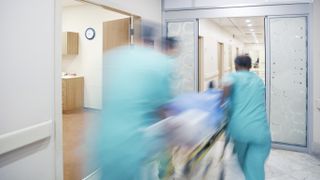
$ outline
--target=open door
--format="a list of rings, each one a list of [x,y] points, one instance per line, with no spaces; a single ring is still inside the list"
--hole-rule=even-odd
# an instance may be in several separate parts
[[[275,17],[267,17],[265,21],[266,25],[266,45],[267,49],[266,53],[267,61],[267,104],[272,138],[274,145],[286,149],[299,150],[307,147],[308,143],[308,134],[307,130],[308,118],[308,58],[307,16],[277,16]]]
[[[105,22],[103,24],[103,52],[110,50],[110,49],[125,45],[129,45],[130,44],[132,45],[137,43],[140,38],[141,34],[141,17],[137,16],[132,16],[129,18]]]
[[[130,18],[124,18],[126,19],[121,19],[112,21],[104,22],[103,25],[103,52],[107,51],[114,48],[125,45],[129,45],[130,43]]]
[[[228,53],[229,51],[228,58],[228,73],[231,73],[233,70],[233,64],[232,49],[232,45],[229,45],[228,48]]]
[[[204,44],[204,38],[201,36],[199,36],[198,41],[198,55],[199,59],[198,60],[199,68],[198,72],[199,80],[198,79],[199,85],[199,92],[201,92],[205,90],[204,83],[204,61],[203,63],[204,55],[204,47],[203,42]]]
[[[219,85],[224,74],[224,44],[220,42],[218,42],[217,47],[217,51],[218,67],[218,73]]]

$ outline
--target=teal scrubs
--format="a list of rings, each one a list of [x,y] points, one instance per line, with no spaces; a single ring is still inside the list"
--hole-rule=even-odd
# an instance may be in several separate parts
[[[156,122],[158,119],[155,112],[159,107],[165,103],[171,98],[170,89],[170,83],[172,67],[172,59],[152,49],[136,46],[130,46],[116,49],[106,55],[103,64],[103,101],[102,120],[100,123],[100,130],[98,134],[99,141],[98,146],[98,158],[101,167],[103,180],[129,180],[133,179],[140,180],[143,167],[150,157],[163,147],[161,139],[155,139],[145,136],[143,129],[148,126]]]
[[[228,132],[235,143],[235,150],[237,154],[240,165],[245,175],[246,180],[265,180],[264,165],[271,148],[271,136],[266,114],[265,93],[265,86],[261,79],[253,72],[245,71],[237,71],[239,72],[232,73],[225,78],[225,83],[231,87],[230,102],[230,119],[228,127]]]

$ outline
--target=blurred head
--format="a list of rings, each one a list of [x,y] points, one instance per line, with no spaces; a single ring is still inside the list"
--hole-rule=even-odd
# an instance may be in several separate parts
[[[245,55],[239,55],[241,56],[237,56],[234,62],[235,62],[235,67],[236,71],[244,70],[249,71],[252,66],[252,61],[250,57],[251,56]]]
[[[179,41],[178,40],[176,37],[165,37],[162,39],[161,46],[162,44],[162,49],[164,52],[165,53],[169,55],[176,55],[178,52],[178,45]]]
[[[143,21],[141,24],[141,39],[140,39],[142,44],[148,46],[154,46],[158,38],[160,33],[159,28],[160,30],[160,26],[158,24],[146,21]]]

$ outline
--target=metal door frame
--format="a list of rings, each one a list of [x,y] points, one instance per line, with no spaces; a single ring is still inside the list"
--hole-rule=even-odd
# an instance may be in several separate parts
[[[308,86],[307,95],[308,93],[307,106],[308,106],[307,113],[307,147],[302,147],[291,145],[285,145],[273,144],[273,148],[277,148],[287,150],[297,151],[304,152],[311,152],[311,143],[313,139],[313,131],[312,127],[313,123],[313,111],[312,113],[313,106],[312,102],[313,96],[313,81],[312,72],[313,74],[312,61],[313,58],[312,53],[312,4],[306,3],[301,4],[270,5],[239,7],[206,8],[198,9],[184,9],[166,10],[162,12],[162,18],[163,22],[173,21],[177,20],[178,21],[184,19],[201,19],[212,18],[235,17],[248,17],[261,16],[265,17],[278,16],[306,16],[308,24],[307,25],[307,36],[308,48],[307,52],[308,73],[307,78]],[[267,74],[268,65],[266,64],[266,74]],[[268,62],[267,55],[266,57],[266,63]],[[166,22],[164,27],[166,30]],[[167,35],[164,32],[163,35]],[[196,52],[198,51],[196,48]]]

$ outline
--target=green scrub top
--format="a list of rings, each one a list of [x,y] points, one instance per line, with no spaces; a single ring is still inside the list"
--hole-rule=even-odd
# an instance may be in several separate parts
[[[230,74],[225,78],[224,83],[231,86],[230,103],[230,119],[228,127],[228,131],[232,138],[238,142],[249,143],[256,143],[258,144],[263,143],[270,142],[270,132],[266,114],[265,93],[265,86],[263,82],[254,72],[246,71],[240,71]]]

